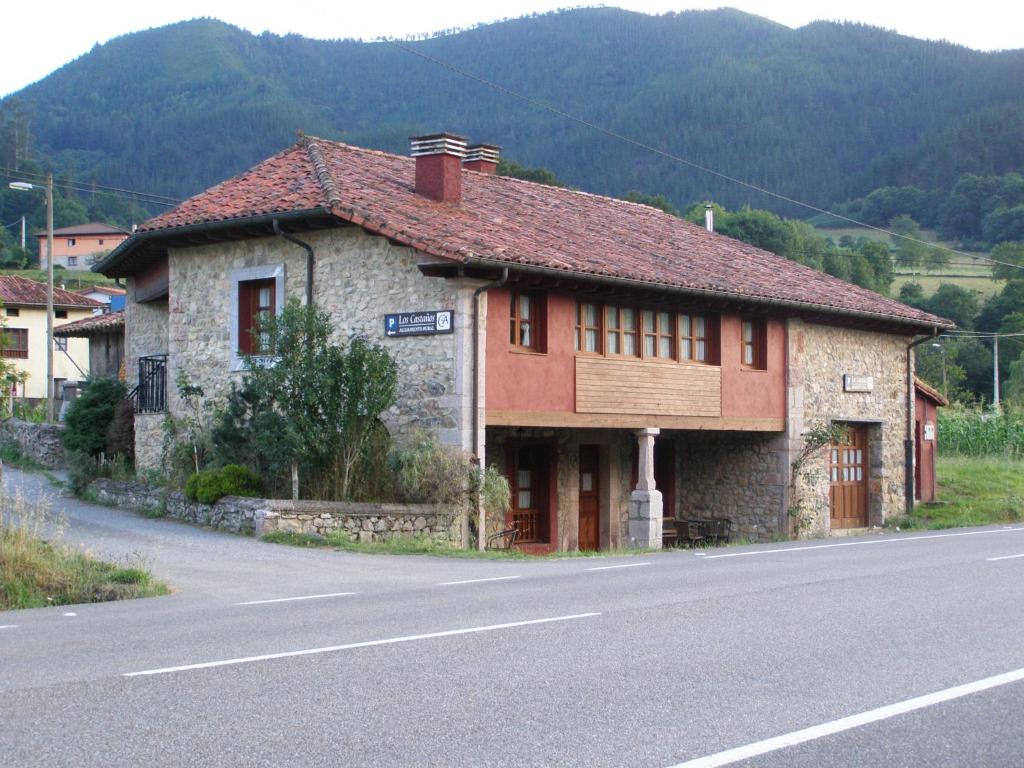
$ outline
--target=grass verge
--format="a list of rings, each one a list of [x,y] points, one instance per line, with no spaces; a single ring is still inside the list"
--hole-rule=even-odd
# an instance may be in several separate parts
[[[937,463],[938,497],[936,502],[916,505],[914,514],[893,519],[888,525],[905,529],[937,529],[1019,522],[1024,519],[1024,460],[1002,456],[969,457],[963,456],[939,457]]]
[[[61,541],[59,534],[45,540],[46,506],[28,501],[19,496],[5,496],[0,501],[0,610],[4,610],[97,602],[169,594],[166,585],[154,580],[146,569],[134,566],[124,567],[94,559],[88,553],[74,548]]]
[[[597,551],[556,552],[546,555],[532,555],[516,550],[495,550],[481,551],[441,545],[426,537],[405,538],[397,537],[381,542],[364,543],[350,541],[347,535],[335,535],[323,537],[291,532],[272,532],[264,535],[261,540],[271,543],[310,548],[324,548],[373,554],[427,555],[468,559],[515,560],[538,560],[580,557],[605,557],[611,555],[650,554],[657,551],[637,548],[617,550],[613,552]]]

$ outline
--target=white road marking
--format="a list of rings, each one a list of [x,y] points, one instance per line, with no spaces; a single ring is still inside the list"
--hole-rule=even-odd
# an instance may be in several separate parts
[[[126,677],[146,676],[200,669],[204,669],[292,657],[315,655],[340,651],[462,635],[557,622],[601,616],[598,612],[588,613],[569,615],[444,631],[378,640],[366,641],[333,646],[269,654],[147,670],[122,674]]]
[[[76,613],[72,612],[66,612],[62,613],[62,616],[67,617],[76,617],[77,615]]]
[[[678,764],[671,768],[716,768],[842,732],[987,690],[1024,680],[1024,669],[1018,669],[1009,672],[910,699],[839,719]]]
[[[633,563],[607,566],[593,567],[584,569],[588,571],[598,571],[614,569],[640,567],[652,564],[648,562],[642,562],[640,563]]]
[[[509,580],[521,578],[519,575],[513,575],[509,576],[494,577],[474,579],[437,583],[438,586],[444,586],[476,583]]]
[[[1013,555],[995,557],[985,559],[990,562],[1005,560],[1020,558],[1024,557],[1024,554],[1017,554]]]
[[[987,535],[1014,532],[1024,532],[1024,528],[1020,527],[995,530],[974,531],[955,533],[923,535],[838,543],[763,550],[759,550],[711,555],[706,555],[706,560],[794,552],[845,547],[912,542],[943,538],[979,535]]]
[[[352,592],[343,592],[339,593],[331,593],[272,599],[258,600],[236,603],[237,606],[265,604],[272,603],[318,599],[345,596],[357,594]]]
[[[10,629],[15,628],[18,626],[16,625],[0,625],[0,630],[5,629]]]

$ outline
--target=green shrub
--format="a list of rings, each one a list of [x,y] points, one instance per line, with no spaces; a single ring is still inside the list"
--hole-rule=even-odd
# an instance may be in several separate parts
[[[70,450],[67,455],[68,477],[70,489],[75,496],[82,497],[87,490],[90,483],[101,475],[96,458],[82,451]]]
[[[108,457],[123,457],[123,460],[130,464],[134,464],[134,404],[129,400],[125,399],[120,401],[115,405],[113,418],[106,431],[106,446],[105,450]]]
[[[401,443],[392,451],[389,461],[395,477],[397,495],[403,501],[412,503],[451,504],[465,500],[473,479],[473,468],[466,456],[461,452],[439,443],[436,437],[428,433],[420,432],[412,435]]]
[[[81,452],[95,457],[106,449],[108,428],[114,420],[116,405],[124,399],[127,393],[124,384],[117,380],[108,378],[94,380],[87,383],[80,396],[71,404],[65,416],[64,445],[70,451]]]
[[[218,470],[221,478],[221,488],[224,495],[251,497],[259,497],[263,492],[263,484],[261,478],[253,471],[245,467],[235,464],[229,464]]]
[[[206,504],[214,504],[222,497],[231,495],[236,496],[257,497],[262,495],[263,484],[259,476],[247,468],[237,465],[228,465],[222,468],[205,470],[195,473],[188,478],[185,487],[185,496],[191,500]]]

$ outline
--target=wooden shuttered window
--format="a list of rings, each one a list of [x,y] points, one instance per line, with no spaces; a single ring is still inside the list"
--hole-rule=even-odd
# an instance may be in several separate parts
[[[276,281],[272,278],[257,280],[238,282],[238,329],[239,353],[250,355],[266,355],[272,353],[269,334],[266,325],[267,319],[274,315],[276,306]]]
[[[0,357],[7,358],[28,359],[28,329],[6,328],[1,330],[3,341],[3,346],[0,350]]]
[[[537,352],[546,351],[545,305],[543,293],[512,291],[510,297],[510,345],[515,349]]]
[[[767,369],[767,331],[765,321],[761,320],[746,319],[742,321],[741,352],[741,364],[746,367],[761,370]]]

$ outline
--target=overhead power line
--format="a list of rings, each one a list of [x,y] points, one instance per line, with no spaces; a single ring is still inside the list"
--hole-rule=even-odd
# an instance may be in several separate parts
[[[143,202],[173,207],[183,201],[179,199],[157,194],[87,182],[77,182],[55,179],[53,183],[55,188],[85,193],[97,193],[110,195]],[[0,166],[0,173],[12,178],[24,179],[32,183],[45,184],[47,175],[36,172],[29,172]]]

